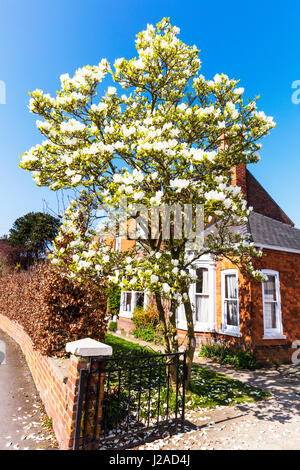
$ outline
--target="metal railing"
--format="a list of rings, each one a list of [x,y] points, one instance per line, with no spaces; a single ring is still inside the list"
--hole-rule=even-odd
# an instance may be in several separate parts
[[[89,370],[81,370],[80,379],[74,445],[74,449],[128,448],[138,444],[148,439],[151,433],[163,433],[165,429],[175,432],[179,429],[183,430],[185,408],[186,352],[165,354],[149,353],[142,350],[141,354],[107,358],[91,358]]]

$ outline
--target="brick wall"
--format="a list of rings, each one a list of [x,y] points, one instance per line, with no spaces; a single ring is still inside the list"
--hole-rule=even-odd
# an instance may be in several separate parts
[[[235,347],[242,347],[252,350],[258,359],[264,362],[291,362],[291,356],[294,351],[291,346],[295,340],[300,340],[300,255],[272,250],[264,250],[263,258],[256,262],[256,268],[273,270],[279,272],[283,333],[287,339],[264,339],[262,284],[251,279],[239,272],[239,296],[240,328],[241,338],[217,333],[196,332],[197,348],[203,343],[221,341]],[[220,331],[222,327],[221,271],[225,269],[236,269],[235,265],[228,260],[224,259],[217,264],[216,269],[216,322],[217,330]],[[118,324],[119,328],[130,331],[134,328],[130,319],[120,318]],[[184,344],[186,339],[186,330],[178,330],[179,343]]]
[[[239,164],[241,165],[234,166],[232,169],[232,185],[240,187],[242,191],[244,198],[247,199],[247,189],[246,172],[247,172],[246,168],[246,164]]]
[[[119,317],[117,321],[118,325],[118,328],[125,331],[132,332],[135,326],[131,320],[131,319],[124,317]]]
[[[294,224],[291,220],[256,179],[247,168],[245,164],[241,164],[232,168],[232,184],[241,188],[244,198],[248,201],[248,206],[252,206],[254,211],[261,214],[294,227]]]
[[[47,414],[52,420],[53,427],[60,449],[65,450],[72,449],[74,436],[76,412],[76,406],[78,394],[79,378],[80,369],[87,367],[87,360],[80,357],[72,356],[68,362],[67,378],[64,380],[62,376],[57,371],[52,361],[38,352],[33,346],[31,340],[20,325],[4,316],[0,314],[0,328],[15,340],[20,346],[25,356],[36,386],[45,407]]]
[[[300,255],[273,250],[264,250],[262,259],[255,262],[257,269],[269,269],[279,272],[283,333],[287,339],[264,339],[262,283],[248,278],[239,271],[239,295],[240,329],[241,337],[238,338],[220,334],[202,334],[200,342],[215,341],[222,341],[232,346],[239,347],[245,347],[253,351],[258,360],[262,362],[275,362],[280,363],[291,362],[291,355],[296,350],[291,347],[293,342],[300,338]],[[216,317],[217,329],[221,331],[222,321],[221,278],[221,271],[225,269],[236,269],[235,265],[226,259],[217,264],[216,271]]]
[[[261,185],[247,169],[246,174],[247,197],[248,205],[253,207],[254,211],[261,214],[289,225],[294,227],[294,224],[291,220]]]
[[[283,334],[286,335],[286,339],[278,340],[267,340],[262,338],[264,332],[263,321],[263,311],[262,290],[261,283],[252,281],[252,315],[255,326],[253,329],[253,343],[257,356],[263,359],[267,357],[274,357],[275,355],[279,362],[285,362],[290,361],[291,354],[295,350],[290,347],[294,341],[300,339],[300,255],[291,253],[263,249],[263,257],[257,264],[258,269],[269,269],[279,272],[281,307]]]

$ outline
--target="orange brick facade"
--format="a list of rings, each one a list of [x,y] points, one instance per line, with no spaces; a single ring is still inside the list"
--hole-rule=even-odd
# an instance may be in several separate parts
[[[203,343],[220,341],[234,347],[248,349],[253,352],[259,361],[263,363],[270,362],[279,363],[291,361],[291,355],[295,350],[292,346],[293,342],[300,339],[300,305],[297,301],[300,297],[300,254],[290,253],[272,250],[264,250],[262,259],[257,262],[257,268],[273,270],[279,273],[281,305],[281,310],[283,330],[286,339],[264,339],[262,283],[246,277],[239,271],[239,303],[240,337],[222,334],[222,307],[221,284],[221,271],[227,269],[236,269],[235,265],[226,259],[216,264],[216,296],[215,300],[216,332],[196,332],[197,348]],[[118,328],[131,332],[134,326],[130,319],[120,317],[118,323]],[[184,344],[186,336],[186,330],[178,330],[178,336],[180,344]]]
[[[80,369],[87,367],[87,360],[80,357],[72,356],[69,361],[68,372],[66,380],[59,376],[49,359],[41,354],[34,348],[30,338],[25,332],[21,326],[4,316],[0,314],[0,328],[15,340],[20,346],[25,356],[36,386],[45,407],[47,414],[52,420],[53,427],[60,449],[64,450],[68,450],[72,449],[74,436],[77,400],[78,395],[79,377]]]
[[[214,295],[215,309],[214,332],[195,331],[197,347],[204,342],[222,341],[236,347],[246,348],[254,352],[258,359],[264,362],[268,361],[279,362],[291,362],[291,354],[295,351],[292,347],[294,341],[300,340],[300,251],[293,253],[287,251],[263,248],[263,258],[255,263],[257,269],[265,269],[278,272],[279,276],[281,304],[282,332],[287,338],[268,339],[264,338],[264,324],[262,283],[246,277],[238,270],[239,286],[239,334],[233,335],[222,333],[222,311],[221,274],[224,269],[237,269],[236,265],[225,259],[216,264],[216,269]],[[295,225],[248,170],[245,164],[241,164],[232,168],[232,185],[240,187],[248,205],[253,207],[254,212],[292,227]],[[130,319],[120,317],[118,324],[120,329],[131,331],[134,326]],[[179,343],[184,344],[186,336],[186,330],[178,329]],[[121,251],[132,247],[132,241],[122,240]]]

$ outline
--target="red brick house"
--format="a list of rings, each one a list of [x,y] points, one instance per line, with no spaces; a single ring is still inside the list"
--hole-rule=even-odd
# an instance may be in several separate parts
[[[238,347],[250,349],[262,361],[270,360],[276,362],[290,362],[293,350],[293,342],[300,339],[300,230],[295,228],[293,223],[289,218],[247,169],[244,164],[233,169],[233,184],[240,186],[248,203],[253,209],[248,225],[238,228],[250,234],[254,245],[262,250],[263,258],[255,262],[257,268],[262,270],[268,277],[268,281],[263,283],[245,277],[238,268],[227,259],[216,263],[212,257],[205,256],[199,260],[197,270],[198,281],[191,287],[190,293],[194,307],[195,328],[198,347],[201,343],[220,341]],[[133,324],[130,319],[135,307],[147,302],[146,294],[137,292],[123,292],[118,323],[119,329],[133,329]],[[177,315],[179,341],[184,342],[187,328],[183,311],[179,308]],[[133,243],[121,239],[123,245],[118,249],[126,249],[124,244]]]

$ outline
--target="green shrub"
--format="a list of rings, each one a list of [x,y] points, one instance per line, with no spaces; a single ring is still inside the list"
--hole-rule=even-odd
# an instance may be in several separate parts
[[[108,329],[109,331],[116,332],[117,330],[117,322],[115,321],[111,321],[109,324]]]
[[[117,386],[111,389],[105,393],[103,403],[103,410],[102,410],[106,425],[106,429],[109,430],[116,428],[117,424],[122,424],[128,416],[128,401],[129,399],[127,391],[120,391]]]
[[[149,341],[155,343],[155,344],[163,342],[163,338],[160,331],[159,324],[159,317],[157,309],[154,305],[148,305],[145,309],[141,307],[136,308],[133,313],[132,320],[135,326],[133,331],[133,335],[137,338],[139,338],[145,341]]]
[[[142,307],[136,307],[136,308],[133,313],[132,320],[136,327],[138,328],[142,328],[152,326],[155,328],[159,325],[159,317],[158,312],[155,306],[151,305],[148,305],[145,309]]]
[[[236,350],[231,349],[225,346],[220,343],[210,344],[202,345],[200,349],[199,356],[212,358],[216,360],[222,364],[229,364],[234,366],[234,367],[246,369],[254,369],[256,366],[256,360],[254,356],[251,352],[244,350],[240,349]]]
[[[121,289],[117,286],[111,286],[106,290],[108,311],[112,316],[114,315],[118,316],[119,315],[121,296]]]
[[[133,331],[133,335],[137,338],[139,338],[143,340],[143,341],[152,342],[156,344],[160,344],[164,341],[162,335],[158,334],[156,329],[152,326],[149,326],[144,328],[136,327]]]

